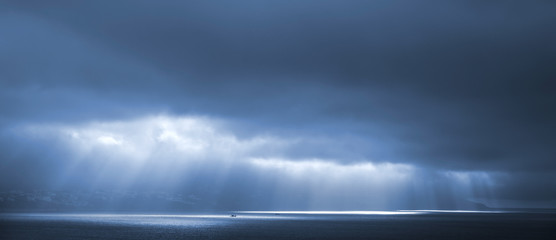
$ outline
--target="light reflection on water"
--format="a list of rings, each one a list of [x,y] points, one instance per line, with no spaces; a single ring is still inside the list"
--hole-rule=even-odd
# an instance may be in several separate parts
[[[430,210],[402,210],[400,211],[241,211],[225,212],[214,214],[109,214],[61,213],[31,213],[9,214],[0,214],[0,217],[5,218],[30,221],[66,221],[99,224],[119,225],[168,226],[209,227],[242,223],[241,219],[246,220],[291,220],[328,219],[361,218],[359,217],[371,218],[390,215],[412,215],[442,213],[506,213],[499,211],[452,211]]]
[[[410,212],[429,213],[513,213],[516,211],[488,211],[480,210],[482,211],[470,210],[410,210]],[[400,210],[403,211],[405,210]]]
[[[421,214],[425,212],[411,211],[237,211],[237,213],[254,214],[281,214],[304,215],[402,215],[417,214]]]
[[[85,213],[32,213],[2,214],[0,216],[5,218],[32,221],[57,221],[62,222],[66,221],[99,224],[122,225],[141,225],[164,226],[177,226],[204,227],[235,224],[239,223],[240,219],[247,220],[285,220],[322,218],[326,218],[325,215],[360,216],[385,215],[403,215],[424,214],[424,212],[410,211],[235,211],[233,212],[225,212],[214,214],[105,214],[95,213],[91,214]]]
[[[361,211],[339,212],[324,211],[316,212],[288,211],[270,212],[225,212],[206,214],[60,214],[0,214],[0,239],[44,239],[49,240],[70,239],[239,239],[401,239],[553,239],[556,214],[552,213],[515,213],[473,214],[449,211],[436,212],[432,211],[399,211],[389,212],[383,211],[373,212]]]
[[[150,214],[76,214],[54,213],[52,214],[8,214],[7,217],[14,219],[26,220],[53,221],[63,221],[82,222],[100,224],[127,225],[152,225],[175,226],[199,226],[197,227],[220,225],[225,224],[230,217],[230,215],[223,215],[217,214],[203,215],[199,214],[183,215]]]

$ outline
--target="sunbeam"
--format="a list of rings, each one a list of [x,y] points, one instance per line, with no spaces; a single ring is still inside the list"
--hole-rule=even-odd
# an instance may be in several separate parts
[[[491,204],[492,192],[495,183],[488,172],[426,171],[414,165],[366,159],[350,160],[318,157],[321,148],[340,144],[334,140],[320,141],[329,145],[315,146],[311,135],[295,135],[295,140],[282,136],[265,134],[240,137],[224,121],[209,117],[158,115],[122,121],[99,121],[77,124],[37,124],[21,126],[12,131],[25,140],[48,144],[66,159],[49,159],[49,163],[57,166],[56,177],[46,184],[55,189],[65,189],[125,191],[159,191],[179,192],[199,199],[197,203],[225,208],[289,210],[365,210],[428,209],[475,209],[481,204]],[[302,156],[314,154],[313,158],[299,157],[292,148],[306,148]]]

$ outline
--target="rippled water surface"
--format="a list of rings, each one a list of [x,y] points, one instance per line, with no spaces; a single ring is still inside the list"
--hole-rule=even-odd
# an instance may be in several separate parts
[[[0,214],[0,239],[556,239],[556,213],[491,212],[461,212],[399,211],[397,212],[231,212],[215,214],[184,214],[180,215],[128,214]]]

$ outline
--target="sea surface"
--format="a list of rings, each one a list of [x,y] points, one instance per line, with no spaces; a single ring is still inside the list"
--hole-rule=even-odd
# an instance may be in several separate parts
[[[556,239],[556,213],[526,212],[461,212],[439,211],[396,211],[394,212],[227,212],[204,214],[82,214],[9,213],[0,214],[0,240],[14,239]]]

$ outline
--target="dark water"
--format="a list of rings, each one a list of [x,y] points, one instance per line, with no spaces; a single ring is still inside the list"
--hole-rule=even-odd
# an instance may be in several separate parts
[[[203,215],[164,215],[112,214],[0,214],[0,239],[177,239],[556,239],[556,214],[552,213],[446,213],[417,212],[398,214],[381,213],[379,214],[347,214],[235,213],[238,217],[231,217],[230,213]]]

